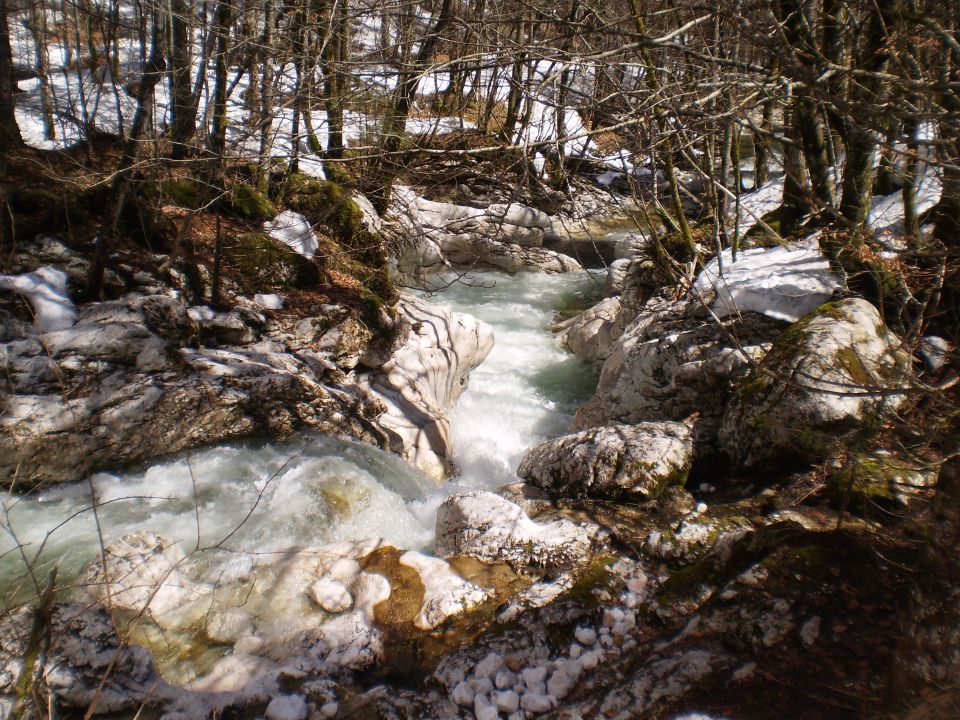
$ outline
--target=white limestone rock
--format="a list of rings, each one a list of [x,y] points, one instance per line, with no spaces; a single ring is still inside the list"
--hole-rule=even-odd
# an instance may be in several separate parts
[[[719,438],[724,449],[738,466],[752,469],[793,462],[815,462],[827,456],[848,437],[868,435],[878,430],[884,419],[903,405],[913,378],[909,355],[901,348],[899,339],[885,327],[876,308],[864,299],[852,298],[825,305],[784,332],[756,370],[742,383],[725,412]]]
[[[395,438],[395,451],[434,479],[443,480],[452,473],[449,422],[446,414],[466,387],[469,372],[481,363],[493,347],[493,332],[487,324],[469,315],[446,310],[412,298],[404,298],[398,306],[413,327],[406,341],[387,362],[362,380],[363,384],[383,402],[387,410],[378,419],[378,423]]]
[[[560,344],[582,359],[589,361],[604,360],[610,353],[614,343],[623,330],[619,317],[621,306],[620,297],[609,297],[557,326]]]
[[[305,698],[301,695],[297,694],[295,695],[279,695],[273,698],[267,706],[264,713],[266,720],[306,720],[308,713],[307,704]]]
[[[150,615],[161,625],[169,625],[182,607],[199,597],[207,589],[188,579],[182,572],[186,557],[182,550],[170,540],[150,532],[140,532],[125,536],[107,546],[103,554],[106,564],[99,558],[90,564],[86,570],[84,580],[85,589],[92,597],[113,607]]]
[[[520,507],[493,493],[478,491],[451,496],[438,508],[436,520],[436,552],[445,557],[463,555],[494,563],[506,562],[514,566],[561,567],[572,565],[585,560],[588,556],[596,530],[583,528],[565,519],[544,523],[536,523],[527,516]]]
[[[589,496],[606,498],[629,495],[647,498],[655,497],[669,484],[683,484],[693,461],[694,441],[690,428],[679,422],[648,422],[632,425],[615,425],[589,429],[575,434],[562,436],[536,446],[527,453],[517,471],[518,475],[539,487],[562,496]]]
[[[472,608],[490,597],[491,592],[473,584],[456,574],[446,561],[409,550],[400,557],[400,563],[416,570],[424,586],[424,596],[420,611],[414,620],[414,625],[421,630],[429,630],[438,626],[449,618]]]
[[[751,312],[719,323],[696,301],[679,301],[652,297],[629,323],[614,344],[604,363],[594,397],[578,410],[571,425],[573,430],[612,424],[666,420],[679,421],[699,412],[697,443],[712,441],[735,383],[749,372],[751,364],[760,359],[783,326],[782,322]]]

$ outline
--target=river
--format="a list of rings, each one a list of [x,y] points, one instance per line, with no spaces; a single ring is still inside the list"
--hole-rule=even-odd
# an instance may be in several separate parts
[[[250,441],[203,448],[119,473],[98,473],[86,482],[50,487],[23,496],[5,496],[0,524],[0,584],[6,605],[14,594],[30,595],[56,564],[62,581],[72,579],[97,554],[100,545],[143,529],[174,539],[190,557],[189,572],[198,576],[228,575],[239,554],[379,536],[400,548],[431,549],[436,507],[453,492],[498,486],[516,480],[514,472],[525,451],[542,440],[562,434],[577,406],[593,393],[597,370],[562,350],[548,328],[558,312],[575,312],[597,298],[598,278],[587,274],[555,275],[478,272],[428,297],[432,302],[475,315],[493,326],[496,345],[485,362],[470,375],[469,386],[450,416],[459,476],[439,487],[394,456],[371,447],[305,432],[289,442]],[[23,572],[29,563],[34,574]]]

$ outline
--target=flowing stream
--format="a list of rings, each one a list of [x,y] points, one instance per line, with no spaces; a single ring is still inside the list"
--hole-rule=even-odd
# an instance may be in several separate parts
[[[536,443],[562,433],[576,407],[592,394],[597,370],[561,350],[549,328],[557,312],[574,312],[588,305],[597,295],[598,280],[590,275],[503,274],[481,271],[429,297],[432,302],[476,315],[493,326],[497,342],[487,361],[471,374],[469,386],[451,415],[459,477],[439,487],[397,458],[375,448],[307,433],[290,442],[249,441],[200,449],[121,473],[99,473],[86,482],[51,487],[20,496],[4,496],[0,531],[0,601],[9,601],[19,587],[33,593],[56,564],[62,580],[72,578],[97,554],[100,545],[141,529],[173,538],[191,558],[192,572],[209,577],[227,573],[239,554],[379,536],[401,548],[430,549],[436,508],[449,494],[467,489],[492,488],[515,480],[514,472],[524,452]]]

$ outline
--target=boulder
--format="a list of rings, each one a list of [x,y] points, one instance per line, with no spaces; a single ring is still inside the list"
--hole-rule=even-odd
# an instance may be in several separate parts
[[[483,361],[493,346],[493,333],[489,326],[469,315],[446,310],[406,296],[398,306],[412,327],[403,344],[382,366],[360,379],[363,385],[383,402],[387,411],[378,418],[378,424],[391,435],[391,447],[405,459],[433,478],[441,480],[451,475],[449,424],[446,414],[466,387],[468,373]]]
[[[519,203],[495,203],[483,208],[434,201],[419,196],[410,188],[397,187],[394,191],[390,230],[397,236],[398,246],[403,247],[396,259],[398,272],[411,275],[450,264],[489,266],[512,273],[523,271],[566,272],[583,270],[581,265],[574,259],[555,251],[543,249],[544,239],[551,234],[551,218],[543,212]]]
[[[436,553],[444,557],[467,556],[491,563],[507,563],[516,568],[531,567],[566,567],[582,563],[588,559],[596,529],[583,528],[566,519],[543,523],[533,522],[519,506],[491,492],[479,491],[451,496],[437,509],[436,524]]]
[[[595,428],[542,443],[529,451],[520,465],[517,474],[537,486],[561,496],[590,496],[607,499],[627,495],[647,499],[657,497],[667,485],[684,483],[693,460],[694,442],[690,429],[684,424],[673,422],[651,422],[634,425],[618,425]]]
[[[676,301],[653,297],[616,340],[603,366],[595,396],[577,411],[572,424],[572,430],[622,423],[669,420],[680,421],[698,412],[697,438],[699,446],[712,442],[728,399],[736,381],[747,374],[751,364],[764,355],[769,343],[783,326],[781,322],[753,313],[720,321],[713,318],[699,302],[688,300]]]
[[[199,596],[204,590],[187,579],[182,572],[186,557],[181,549],[169,539],[149,532],[140,532],[120,538],[106,547],[101,557],[89,565],[83,579],[85,588],[91,596],[109,606],[125,610],[135,614],[146,614],[155,618],[163,625],[163,618]]]
[[[904,404],[912,376],[910,357],[901,347],[899,339],[885,327],[876,308],[863,299],[853,298],[825,304],[792,326],[778,338],[760,365],[741,383],[721,422],[720,443],[736,465],[754,470],[791,461],[815,462],[829,456],[838,445],[861,441],[875,434],[887,418]]]
[[[621,303],[619,297],[608,297],[577,316],[567,320],[555,328],[559,331],[559,341],[562,346],[583,359],[589,361],[604,360],[610,353],[614,343],[624,329],[618,320]]]

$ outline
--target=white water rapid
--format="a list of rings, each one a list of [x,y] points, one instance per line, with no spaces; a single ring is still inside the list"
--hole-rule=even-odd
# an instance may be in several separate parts
[[[430,548],[436,507],[452,492],[477,488],[493,488],[515,479],[514,471],[526,449],[562,432],[576,406],[590,396],[596,380],[594,369],[561,350],[548,328],[557,310],[583,307],[596,290],[596,282],[589,275],[561,275],[477,273],[430,298],[432,302],[476,315],[493,326],[497,342],[487,361],[471,374],[469,387],[451,416],[459,476],[439,488],[394,456],[370,447],[306,433],[292,442],[248,442],[204,448],[121,473],[98,473],[87,482],[50,487],[24,495],[3,497],[0,523],[0,600],[23,584],[31,591],[28,563],[41,585],[53,564],[59,567],[61,580],[72,577],[97,555],[100,545],[141,529],[174,539],[189,556],[196,547],[207,550],[191,555],[193,572],[213,577],[225,570],[236,554],[380,536],[398,548]]]

